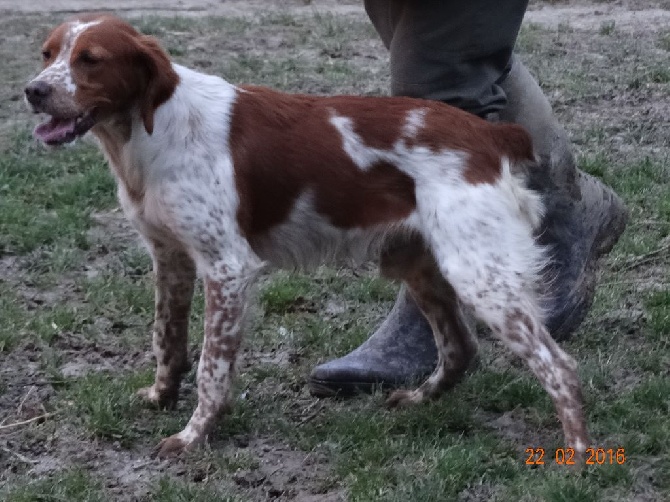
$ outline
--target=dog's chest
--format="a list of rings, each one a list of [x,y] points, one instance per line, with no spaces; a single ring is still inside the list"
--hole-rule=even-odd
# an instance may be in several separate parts
[[[110,154],[108,157],[110,168],[117,182],[117,192],[120,205],[128,219],[144,238],[153,241],[169,242],[175,240],[174,232],[171,228],[173,225],[161,193],[161,187],[153,182],[146,165],[138,161],[126,151],[114,159]]]
[[[126,217],[133,225],[136,229],[145,239],[159,241],[169,241],[174,240],[173,232],[170,229],[169,222],[166,221],[165,214],[161,212],[156,198],[149,193],[146,192],[139,194],[130,191],[128,185],[117,177],[118,198],[120,205],[123,210]]]

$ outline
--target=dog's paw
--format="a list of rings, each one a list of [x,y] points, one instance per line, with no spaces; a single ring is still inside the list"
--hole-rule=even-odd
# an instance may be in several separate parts
[[[146,402],[156,407],[169,409],[173,408],[176,404],[178,396],[178,390],[168,389],[158,391],[155,384],[138,390],[136,394],[137,396]]]
[[[174,458],[180,455],[192,447],[195,443],[189,443],[179,437],[179,434],[175,434],[160,441],[158,445],[153,449],[152,456],[156,458],[163,459]]]
[[[389,408],[401,408],[415,405],[423,401],[423,396],[415,390],[396,390],[386,399],[386,406]]]

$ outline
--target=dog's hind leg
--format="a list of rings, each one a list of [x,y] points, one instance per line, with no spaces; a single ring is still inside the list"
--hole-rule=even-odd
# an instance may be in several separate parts
[[[434,253],[439,269],[464,304],[472,307],[476,316],[487,324],[509,349],[525,361],[553,400],[565,434],[565,446],[574,448],[577,456],[583,455],[588,444],[585,421],[582,409],[582,394],[575,361],[560,348],[550,336],[543,322],[537,290],[541,269],[545,261],[543,250],[534,242],[531,225],[537,214],[531,214],[529,218],[523,211],[534,211],[532,205],[521,207],[526,196],[532,202],[532,196],[519,186],[505,188],[503,179],[500,185],[472,186],[453,195],[466,197],[459,210],[454,210],[453,201],[439,193],[432,201],[437,209],[425,214],[426,236]]]
[[[383,275],[403,280],[431,327],[434,335],[439,357],[435,370],[416,390],[395,390],[388,399],[386,404],[391,407],[416,404],[428,399],[437,397],[444,391],[452,387],[460,380],[477,351],[477,344],[469,325],[463,315],[461,306],[452,287],[444,280],[432,256],[422,243],[415,242],[405,246],[388,250],[382,255],[381,266]]]

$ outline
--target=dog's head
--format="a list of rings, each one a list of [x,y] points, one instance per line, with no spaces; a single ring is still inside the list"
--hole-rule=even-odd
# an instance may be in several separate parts
[[[155,109],[170,97],[179,80],[166,54],[152,37],[142,35],[124,21],[109,15],[86,15],[61,24],[50,33],[42,47],[43,70],[25,87],[25,99],[34,112],[48,114],[50,119],[36,128],[33,135],[49,145],[58,145],[70,142],[84,134],[95,125],[116,115],[137,109],[149,134],[153,132],[153,121]]]

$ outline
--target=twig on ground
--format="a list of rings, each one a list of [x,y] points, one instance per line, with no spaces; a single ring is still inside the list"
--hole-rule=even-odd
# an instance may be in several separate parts
[[[47,413],[25,420],[3,425],[0,426],[0,430],[2,430],[20,426],[28,424],[48,417],[55,413]]]
[[[670,225],[670,221],[666,221],[650,219],[642,219],[644,220],[640,220],[640,224],[649,225],[659,225],[666,226]]]
[[[649,280],[645,278],[639,279],[623,280],[617,281],[613,281],[601,282],[600,285],[604,287],[606,286],[608,287],[622,285],[649,285]],[[662,289],[665,288],[670,288],[670,284],[662,282],[654,285],[654,288]]]

